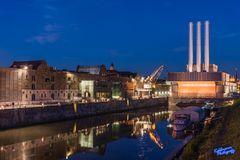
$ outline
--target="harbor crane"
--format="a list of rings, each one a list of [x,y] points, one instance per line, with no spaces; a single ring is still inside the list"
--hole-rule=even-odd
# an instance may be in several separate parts
[[[155,85],[162,72],[164,68],[164,67],[165,66],[161,65],[155,70],[154,71],[154,72],[146,78],[142,78],[142,80],[137,82],[137,84],[136,91],[138,92],[137,95],[139,95],[141,97],[146,97],[150,96],[150,95],[152,91],[154,87],[155,89]]]
[[[150,83],[155,84],[160,76],[164,68],[164,65],[160,65],[155,71],[154,69],[154,72],[149,76],[145,79],[145,83]]]

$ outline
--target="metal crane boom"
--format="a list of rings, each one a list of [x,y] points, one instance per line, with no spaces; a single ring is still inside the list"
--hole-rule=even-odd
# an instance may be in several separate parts
[[[154,71],[151,75],[146,78],[145,82],[148,82],[155,83],[160,76],[164,68],[164,66],[162,65],[160,66],[155,70]]]

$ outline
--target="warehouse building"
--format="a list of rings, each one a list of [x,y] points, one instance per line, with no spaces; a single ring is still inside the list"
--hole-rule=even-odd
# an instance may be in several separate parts
[[[178,98],[221,98],[229,96],[231,92],[236,92],[237,86],[235,82],[230,80],[230,75],[227,73],[218,71],[218,66],[214,64],[210,64],[209,53],[209,22],[207,21],[206,20],[205,25],[204,56],[204,64],[201,63],[201,22],[197,22],[197,33],[196,44],[197,42],[196,49],[196,64],[193,64],[193,24],[191,21],[189,24],[189,46],[188,63],[186,72],[172,72],[168,73],[168,79],[171,83],[172,89],[172,96]]]

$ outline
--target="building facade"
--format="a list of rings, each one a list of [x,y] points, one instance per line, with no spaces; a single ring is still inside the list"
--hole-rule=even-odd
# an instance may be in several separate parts
[[[43,60],[38,61],[16,61],[8,68],[0,68],[0,106],[12,105],[11,106],[17,105],[38,104],[47,103],[66,102],[87,100],[89,101],[101,99],[120,99],[125,98],[129,95],[128,92],[128,83],[132,81],[129,77],[125,76],[121,76],[121,73],[111,71],[111,73],[103,67],[101,67],[104,69],[99,71],[100,74],[96,74],[81,72],[62,70],[57,70],[47,64],[47,62]]]
[[[209,53],[209,23],[210,22],[206,21],[204,27],[205,32],[204,35],[204,63],[201,62],[202,58],[201,57],[201,22],[197,22],[197,26],[196,57],[196,64],[193,64],[193,24],[191,21],[189,24],[189,44],[188,63],[186,72],[172,72],[168,73],[168,80],[171,84],[172,88],[172,96],[178,98],[221,98],[229,96],[231,93],[236,92],[237,86],[236,82],[231,81],[230,76],[228,73],[218,71],[218,66],[214,64],[210,64]]]

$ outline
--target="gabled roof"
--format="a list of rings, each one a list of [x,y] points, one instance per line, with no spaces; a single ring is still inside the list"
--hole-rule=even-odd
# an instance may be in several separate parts
[[[138,74],[133,72],[127,71],[120,71],[117,73],[121,76],[126,77],[130,77],[135,78]]]
[[[38,60],[34,61],[14,61],[12,65],[11,64],[10,68],[23,68],[23,66],[31,66],[32,69],[36,69],[42,64],[46,64],[48,63],[44,60]]]

